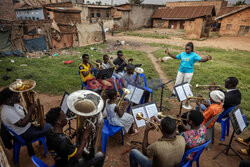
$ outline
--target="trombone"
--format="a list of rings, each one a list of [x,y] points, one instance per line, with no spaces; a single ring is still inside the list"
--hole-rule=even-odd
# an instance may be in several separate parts
[[[203,87],[223,87],[220,85],[204,85],[196,84],[196,88]]]
[[[146,120],[144,121],[148,122],[153,126],[154,126],[157,131],[160,129],[160,124],[149,119],[143,117],[143,113],[141,112],[140,112],[136,114],[136,119],[139,120]]]
[[[97,67],[97,69],[101,70],[102,68],[102,64],[95,61],[91,61],[91,63],[96,65]]]

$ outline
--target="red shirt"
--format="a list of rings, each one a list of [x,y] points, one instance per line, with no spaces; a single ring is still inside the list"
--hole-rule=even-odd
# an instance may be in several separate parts
[[[202,123],[202,125],[204,125],[212,118],[218,114],[222,112],[223,108],[223,106],[221,102],[218,106],[218,104],[212,104],[203,112],[204,120]],[[215,122],[216,120],[217,119],[213,120],[209,125],[208,128],[211,128]]]

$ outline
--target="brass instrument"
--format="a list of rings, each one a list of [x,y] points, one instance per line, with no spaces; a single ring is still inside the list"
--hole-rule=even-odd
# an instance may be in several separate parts
[[[149,119],[143,117],[143,113],[141,112],[140,112],[136,114],[136,119],[139,120],[144,120],[148,122],[153,126],[154,126],[157,131],[160,129],[160,124]]]
[[[123,102],[126,95],[131,93],[129,89],[123,88],[122,87],[123,93],[123,94],[118,103],[117,102],[117,106],[121,107],[120,106],[122,105],[122,101]]]
[[[102,64],[95,61],[91,61],[91,63],[96,65],[98,70],[101,70],[102,68]]]
[[[182,107],[188,110],[191,110],[193,108],[190,104],[191,100],[200,101],[204,103],[204,102],[208,101],[208,99],[201,97],[188,96],[188,98],[184,104],[183,103]]]
[[[220,85],[202,85],[196,84],[196,88],[203,87],[223,87]]]
[[[9,85],[9,89],[14,92],[20,93],[23,105],[23,107],[27,115],[27,113],[32,104],[36,105],[35,106],[35,111],[33,115],[32,116],[32,124],[33,124],[38,127],[43,127],[45,124],[44,114],[44,110],[43,105],[40,104],[40,101],[36,92],[32,90],[36,85],[36,82],[32,80],[23,80],[19,79]]]
[[[137,86],[137,81],[139,74],[143,73],[144,71],[142,68],[138,67],[135,68],[136,75],[135,82],[135,86]]]
[[[180,125],[184,125],[183,120],[187,121],[186,120],[188,119],[181,118],[175,117],[177,116],[168,115],[164,115],[163,112],[159,112],[158,114],[158,118],[161,119],[165,118],[166,117],[170,117],[172,119],[176,120],[177,124],[176,126],[178,127]]]
[[[101,127],[103,123],[102,111],[104,106],[104,102],[101,96],[98,94],[92,91],[88,90],[79,90],[70,94],[67,99],[67,103],[68,107],[73,113],[77,115],[77,124],[76,145],[80,145],[83,133],[86,129],[87,127],[92,126],[92,132],[90,136],[88,138],[86,143],[87,143],[84,149],[84,154],[89,157],[93,157],[98,147],[100,139]]]

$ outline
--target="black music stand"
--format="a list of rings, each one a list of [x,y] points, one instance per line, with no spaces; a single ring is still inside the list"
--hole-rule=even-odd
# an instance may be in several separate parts
[[[67,118],[66,118],[68,122],[68,128],[63,132],[67,133],[65,132],[69,131],[69,136],[73,135],[72,134],[71,130],[72,132],[72,130],[75,131],[77,130],[75,129],[71,126],[71,120],[75,119],[76,117],[77,119],[77,116],[69,110],[68,106],[67,105],[67,98],[69,95],[69,93],[65,91],[65,92],[62,99],[61,103],[60,107],[61,105],[61,109],[65,114]]]
[[[234,129],[230,139],[229,144],[219,143],[219,145],[223,145],[227,147],[224,149],[218,154],[214,157],[213,156],[213,160],[214,160],[218,157],[223,153],[225,153],[228,157],[229,150],[232,150],[242,161],[243,159],[239,154],[238,152],[233,149],[231,145],[234,137],[235,132],[238,136],[246,127],[246,125],[242,116],[240,109],[240,107],[236,107],[236,108],[232,110],[229,114],[231,122],[233,126],[233,130]],[[237,117],[236,115],[237,113]]]
[[[114,66],[113,68],[103,69],[98,71],[96,78],[97,79],[106,79],[111,78],[114,71]]]
[[[176,94],[179,101],[180,102],[181,102],[180,106],[179,115],[181,115],[182,110],[183,106],[182,108],[183,101],[188,100],[188,97],[192,97],[193,95],[192,90],[191,92],[190,84],[187,82],[180,84],[174,86],[174,88],[175,94]]]
[[[165,85],[166,85],[174,80],[169,80],[168,82],[164,83],[161,85],[160,84],[161,89],[161,93],[160,106],[160,112],[162,112],[162,110],[163,106],[162,108],[163,94]]]

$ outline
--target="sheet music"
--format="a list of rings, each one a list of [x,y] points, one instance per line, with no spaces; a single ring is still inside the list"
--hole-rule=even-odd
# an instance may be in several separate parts
[[[132,109],[132,113],[136,124],[138,128],[142,127],[146,125],[145,120],[141,119],[143,120],[137,120],[136,118],[136,114],[140,112],[144,113],[143,114],[143,117],[146,118],[147,118],[147,115],[145,111],[143,106],[141,107],[137,107],[139,108]]]
[[[154,115],[159,121],[158,116],[158,111],[157,107],[155,103],[147,105],[145,107],[148,117],[149,118],[153,117]]]
[[[235,116],[241,131],[242,132],[246,126],[246,125],[243,119],[240,109],[237,109],[234,114]]]
[[[144,90],[139,88],[135,88],[135,89],[132,95],[131,101],[136,104],[139,104],[141,99],[144,92]]]
[[[61,110],[66,114],[68,110],[67,101],[67,99],[69,95],[67,94],[65,94],[61,107]]]
[[[182,86],[183,85],[176,87],[175,86],[176,94],[178,94],[179,100],[182,101],[187,99],[187,97]]]
[[[132,94],[133,95],[135,88],[135,87],[129,84],[128,83],[127,89],[130,90],[130,94],[128,94],[124,97],[130,101],[131,99]]]
[[[193,94],[190,87],[189,83],[187,83],[183,85],[183,88],[187,96],[191,96],[192,98]]]

